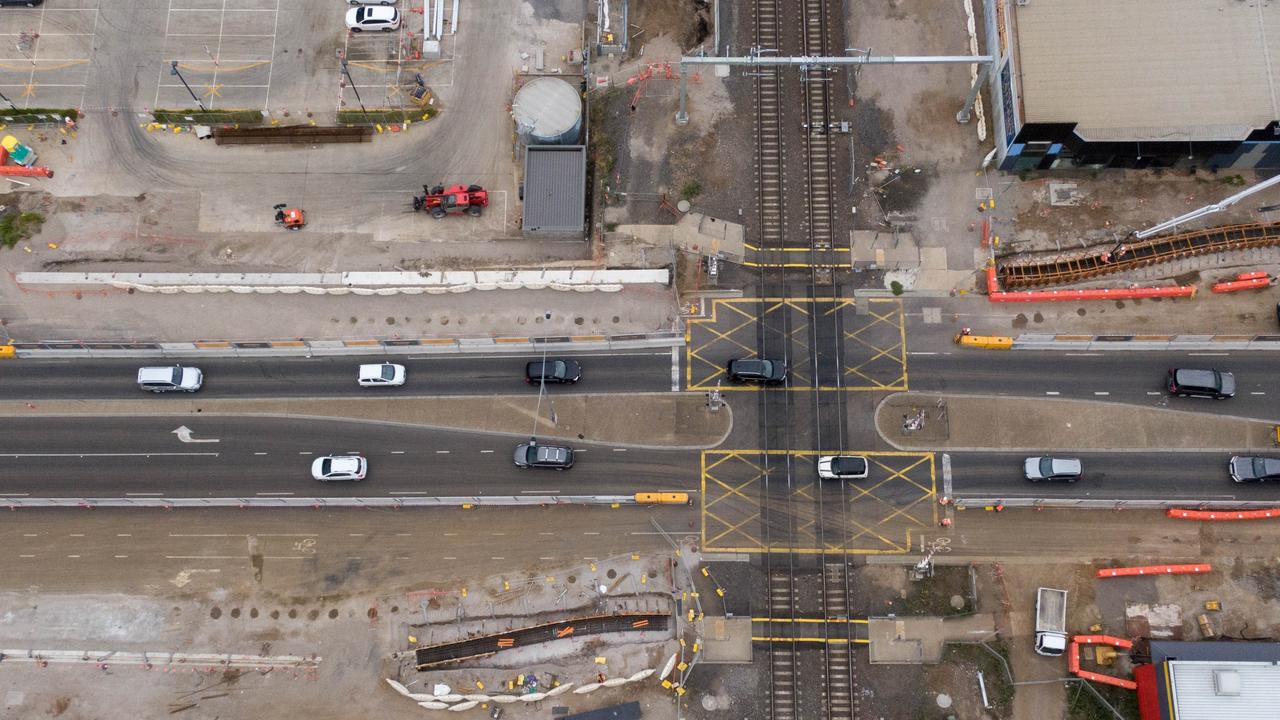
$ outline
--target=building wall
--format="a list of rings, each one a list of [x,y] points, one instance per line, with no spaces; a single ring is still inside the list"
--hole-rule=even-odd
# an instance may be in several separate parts
[[[1033,170],[1118,168],[1127,169],[1161,168],[1190,170],[1205,169],[1213,171],[1280,168],[1280,135],[1275,135],[1273,127],[1255,131],[1246,140],[1235,142],[1199,142],[1193,141],[1149,142],[1086,142],[1074,134],[1074,124],[1030,124],[1019,127],[999,166],[1000,170],[1015,172]]]

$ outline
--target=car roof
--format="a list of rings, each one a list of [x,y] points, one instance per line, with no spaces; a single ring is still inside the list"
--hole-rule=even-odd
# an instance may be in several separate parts
[[[362,378],[381,378],[382,368],[388,363],[380,363],[376,364],[363,364],[359,366],[359,376]]]
[[[140,368],[138,372],[138,378],[141,380],[171,380],[177,366],[153,366]]]
[[[395,17],[398,12],[394,7],[384,6],[374,6],[366,5],[361,7],[366,11],[364,17],[368,19],[370,18],[374,19],[387,20]]]
[[[331,472],[340,472],[345,473],[358,471],[361,459],[357,456],[333,456],[328,458],[330,461]]]
[[[831,459],[831,464],[833,471],[840,473],[862,473],[868,469],[868,463],[866,458],[862,456],[836,456]]]
[[[1181,384],[1186,384],[1198,386],[1215,387],[1218,385],[1218,372],[1214,370],[1200,369],[1190,369],[1180,368],[1175,371],[1175,381]]]
[[[1052,460],[1052,469],[1054,474],[1079,474],[1082,468],[1082,464],[1080,460],[1075,458],[1059,458],[1055,457],[1050,459]]]

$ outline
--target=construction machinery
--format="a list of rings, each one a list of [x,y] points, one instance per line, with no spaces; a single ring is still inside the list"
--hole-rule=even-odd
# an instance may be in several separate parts
[[[283,204],[278,204],[272,207],[275,211],[274,220],[276,224],[281,226],[288,230],[301,230],[306,224],[304,211],[300,208],[290,208]]]
[[[429,212],[433,218],[440,219],[449,214],[465,213],[474,217],[479,217],[489,202],[488,193],[479,185],[463,185],[459,184],[446,187],[442,185],[431,186],[423,185],[423,195],[413,197],[413,210]]]

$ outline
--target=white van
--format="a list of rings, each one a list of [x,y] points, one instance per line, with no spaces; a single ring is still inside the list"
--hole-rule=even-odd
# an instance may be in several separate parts
[[[174,391],[195,392],[201,388],[203,380],[203,375],[200,369],[192,367],[172,366],[163,367],[144,367],[139,369],[137,376],[137,384],[141,389],[157,393]]]

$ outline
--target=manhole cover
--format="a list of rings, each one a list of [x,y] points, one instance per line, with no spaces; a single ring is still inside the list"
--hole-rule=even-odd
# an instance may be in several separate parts
[[[953,700],[948,694],[938,694],[936,700],[937,704],[940,708],[945,709],[951,707]]]

